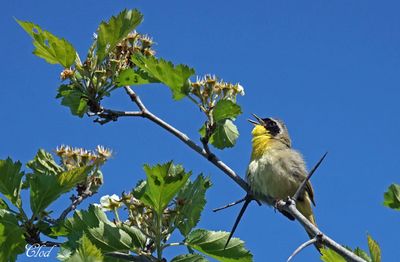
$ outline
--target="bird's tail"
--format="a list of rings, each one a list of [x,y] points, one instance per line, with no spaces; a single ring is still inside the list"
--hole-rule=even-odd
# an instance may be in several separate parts
[[[307,196],[305,199],[301,201],[297,201],[296,207],[313,225],[317,227],[317,226],[313,212],[311,206],[311,200],[310,202]],[[317,242],[314,244],[318,251],[320,252],[320,251],[323,247],[324,246],[320,243]],[[307,231],[307,233],[310,238],[310,239],[315,238],[315,234],[312,233]]]

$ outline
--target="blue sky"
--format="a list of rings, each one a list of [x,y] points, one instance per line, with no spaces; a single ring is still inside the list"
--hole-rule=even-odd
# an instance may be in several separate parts
[[[113,148],[115,155],[104,168],[105,186],[90,200],[97,202],[102,195],[122,192],[134,186],[137,180],[144,177],[142,164],[164,162],[172,159],[197,174],[201,172],[210,176],[214,184],[208,193],[208,202],[199,227],[216,230],[230,230],[239,207],[212,214],[211,209],[240,198],[244,195],[240,188],[219,171],[163,130],[148,121],[141,119],[125,119],[103,126],[92,123],[91,119],[74,117],[55,98],[61,67],[50,65],[31,54],[33,47],[29,38],[12,18],[33,21],[57,35],[67,38],[84,57],[98,23],[125,8],[138,8],[146,17],[137,31],[151,35],[158,44],[155,48],[158,56],[194,67],[199,75],[213,73],[228,81],[239,82],[245,87],[246,95],[239,100],[244,113],[236,121],[241,135],[235,148],[216,153],[243,177],[249,160],[251,125],[245,120],[252,113],[284,119],[292,137],[294,147],[302,152],[310,168],[325,151],[329,151],[328,157],[313,178],[316,203],[315,214],[319,227],[335,240],[351,247],[360,246],[365,249],[367,232],[380,243],[384,261],[393,261],[400,256],[398,245],[399,220],[400,214],[382,206],[383,193],[392,182],[400,182],[399,104],[400,92],[400,21],[398,1],[250,1],[223,1],[60,1],[51,0],[35,1],[22,0],[3,2],[0,20],[1,47],[3,60],[1,67],[0,109],[2,123],[0,131],[0,158],[11,157],[25,162],[31,159],[39,148],[50,150],[61,144],[90,148],[100,144]],[[253,253],[256,261],[284,261],[298,245],[306,240],[306,235],[300,226],[268,208],[252,204],[247,212],[236,233]],[[173,102],[167,87],[151,86],[135,88],[150,110],[197,140],[197,131],[204,121],[203,117],[189,101]],[[135,109],[121,89],[104,102],[109,107],[130,110]],[[318,261],[316,251],[311,247],[297,256],[296,261]],[[53,206],[55,210],[62,210],[68,202],[64,199]],[[183,250],[178,249],[167,253],[168,257]],[[19,261],[32,261],[21,255]]]

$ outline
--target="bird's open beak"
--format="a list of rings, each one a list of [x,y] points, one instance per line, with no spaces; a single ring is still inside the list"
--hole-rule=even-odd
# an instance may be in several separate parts
[[[261,126],[264,122],[261,118],[254,114],[252,114],[257,121],[255,121],[251,119],[247,119],[249,122],[255,125],[260,125],[261,123]]]

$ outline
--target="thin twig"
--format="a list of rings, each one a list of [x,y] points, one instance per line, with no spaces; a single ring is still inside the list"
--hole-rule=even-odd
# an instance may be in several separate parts
[[[78,205],[82,202],[88,197],[92,196],[93,194],[93,192],[89,191],[90,192],[85,192],[78,197],[74,199],[70,205],[63,211],[57,220],[57,221],[61,221],[64,220],[69,213],[77,208]]]
[[[308,246],[313,244],[317,242],[318,241],[316,237],[314,238],[313,238],[305,242],[296,249],[287,260],[287,262],[290,262],[294,256],[298,255],[297,254]]]
[[[302,183],[298,188],[296,192],[292,198],[293,200],[297,201],[300,195],[304,190],[305,187],[307,183],[310,179],[311,177],[320,165],[326,156],[328,152],[326,152],[317,163],[309,173],[305,180]]]
[[[212,211],[215,212],[231,207],[243,202],[244,201],[246,200],[247,196],[245,196],[245,197],[241,199],[234,202],[233,202],[221,207],[213,209]]]
[[[238,225],[245,211],[252,200],[254,200],[251,195],[247,195],[245,198],[245,201],[236,219],[229,236],[227,241],[224,247],[224,249],[227,247]]]
[[[124,86],[125,90],[131,99],[139,108],[142,112],[143,116],[153,122],[160,126],[172,134],[195,151],[207,159],[237,183],[241,187],[247,192],[249,191],[249,187],[245,181],[239,176],[228,166],[223,162],[213,153],[213,157],[208,153],[207,153],[205,149],[198,145],[185,134],[179,130],[164,121],[149,111],[145,106],[140,99],[136,94],[129,86]]]

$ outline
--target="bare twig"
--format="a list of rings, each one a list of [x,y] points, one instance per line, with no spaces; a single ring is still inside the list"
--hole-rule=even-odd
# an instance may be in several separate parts
[[[68,214],[72,211],[76,209],[76,207],[88,197],[93,195],[93,192],[90,191],[82,193],[79,197],[78,197],[74,199],[70,205],[63,211],[57,220],[57,221],[61,221],[65,219]]]
[[[215,212],[231,207],[243,202],[244,201],[246,200],[247,196],[245,196],[245,197],[241,199],[234,202],[233,202],[221,207],[213,209],[213,212]]]
[[[293,258],[295,256],[301,251],[306,248],[306,247],[315,243],[318,241],[316,236],[315,238],[313,238],[305,242],[296,249],[291,255],[288,259],[287,262],[290,262]]]
[[[250,195],[246,195],[244,204],[243,205],[236,219],[229,236],[225,245],[224,248],[225,249],[228,245],[239,223],[245,211],[252,200],[254,200],[252,196]]]
[[[310,179],[311,177],[320,165],[326,156],[328,152],[326,152],[317,163],[309,173],[305,180],[302,183],[298,188],[296,192],[292,198],[293,200],[297,201],[300,195],[304,190],[305,187],[307,183]]]
[[[126,92],[131,99],[138,107],[142,111],[128,114],[130,112],[124,112],[107,109],[102,109],[107,112],[108,112],[111,117],[118,116],[131,116],[135,117],[140,116],[146,118],[155,123],[176,137],[192,149],[202,156],[207,159],[227,175],[237,183],[243,189],[247,192],[249,191],[249,187],[245,181],[239,176],[227,165],[218,158],[214,153],[208,152],[202,147],[198,145],[185,134],[179,130],[164,121],[149,111],[143,103],[140,98],[129,86],[125,86],[124,88]],[[106,117],[101,119],[100,119],[95,122],[106,123],[110,121],[115,121],[114,119],[108,120],[107,115],[102,115]]]

